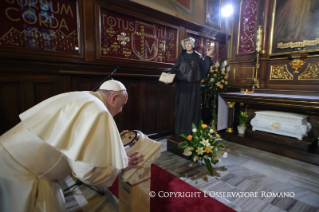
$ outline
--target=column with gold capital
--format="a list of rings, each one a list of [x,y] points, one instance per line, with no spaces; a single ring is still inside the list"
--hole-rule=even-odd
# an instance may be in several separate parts
[[[227,102],[228,108],[228,121],[227,128],[226,132],[230,133],[234,133],[233,126],[233,117],[234,107],[236,102]]]

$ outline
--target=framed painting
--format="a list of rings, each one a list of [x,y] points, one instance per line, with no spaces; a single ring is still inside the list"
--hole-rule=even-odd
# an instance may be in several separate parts
[[[278,55],[296,53],[312,52],[319,51],[319,24],[318,20],[319,12],[319,0],[309,0],[305,1],[295,0],[274,0],[273,7],[270,39],[269,52],[270,55]]]
[[[215,28],[221,29],[221,0],[206,0],[206,24]]]

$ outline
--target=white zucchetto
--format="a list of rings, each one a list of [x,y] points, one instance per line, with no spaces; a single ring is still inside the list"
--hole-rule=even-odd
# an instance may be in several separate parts
[[[106,81],[98,88],[102,90],[117,91],[125,91],[126,89],[126,88],[120,81],[114,80],[113,79],[111,80]]]

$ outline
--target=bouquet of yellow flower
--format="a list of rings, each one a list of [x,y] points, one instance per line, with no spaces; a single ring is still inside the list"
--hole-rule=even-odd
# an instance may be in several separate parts
[[[179,144],[178,147],[184,149],[184,156],[192,156],[192,160],[195,162],[202,161],[200,160],[204,159],[207,168],[210,174],[213,174],[212,166],[211,163],[216,164],[219,162],[218,154],[223,157],[227,157],[227,151],[219,149],[225,149],[225,146],[217,141],[221,140],[220,135],[211,128],[205,124],[201,120],[198,127],[193,123],[192,126],[192,135],[182,134],[179,136],[188,140]]]
[[[217,123],[217,118],[216,105],[218,94],[219,93],[226,91],[230,87],[232,83],[229,79],[229,76],[230,66],[228,65],[226,60],[223,60],[220,65],[218,61],[215,64],[210,71],[205,79],[201,81],[201,90],[204,101],[204,103],[203,103],[207,108],[211,108],[212,116],[215,123],[216,125]]]

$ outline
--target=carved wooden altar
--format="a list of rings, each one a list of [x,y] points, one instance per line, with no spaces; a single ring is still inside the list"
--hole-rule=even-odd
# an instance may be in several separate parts
[[[308,134],[309,135],[298,141],[298,139],[270,133],[251,130],[253,129],[249,125],[244,136],[238,135],[236,127],[238,124],[235,115],[235,119],[233,119],[233,110],[229,110],[228,119],[228,129],[223,133],[223,138],[229,141],[238,143],[282,155],[300,160],[318,165],[319,164],[318,138],[315,136],[313,128]],[[264,93],[259,93],[245,94],[238,92],[231,92],[227,93],[222,93],[221,96],[224,100],[230,104],[235,104],[235,114],[242,110],[247,110],[249,115],[249,119],[253,118],[256,111],[262,111],[271,110],[291,112],[308,115],[308,120],[313,119],[317,121],[315,118],[319,116],[319,97],[318,93],[304,93],[303,95]]]

